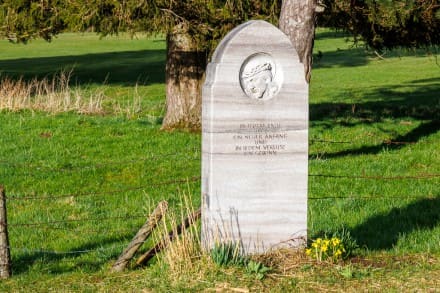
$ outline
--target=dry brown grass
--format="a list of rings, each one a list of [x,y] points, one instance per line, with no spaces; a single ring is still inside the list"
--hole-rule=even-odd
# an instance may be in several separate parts
[[[0,110],[21,111],[19,110],[28,109],[38,111],[45,111],[51,113],[56,113],[72,111],[83,114],[98,114],[103,112],[102,101],[106,98],[102,89],[98,89],[90,91],[83,90],[78,86],[73,88],[69,85],[72,72],[67,72],[63,71],[50,78],[44,78],[40,80],[35,78],[30,81],[26,81],[22,78],[15,80],[7,77],[0,80]]]
[[[380,292],[384,291],[409,292],[438,292],[438,281],[440,276],[439,263],[439,258],[434,255],[423,254],[400,256],[379,253],[368,256],[359,256],[336,264],[329,262],[318,262],[307,257],[303,250],[283,249],[255,257],[273,269],[266,279],[264,284],[256,284],[255,290],[261,290],[262,286],[274,289],[267,291],[279,292],[286,288],[309,292],[352,292],[367,291]]]
[[[208,253],[202,250],[198,225],[184,230],[180,237],[168,242],[167,246],[158,256],[158,261],[161,266],[160,278],[154,280],[154,284],[146,284],[147,288],[161,287],[171,291],[184,291],[189,290],[207,292],[350,292],[368,291],[379,292],[385,291],[406,292],[438,292],[438,281],[440,277],[439,258],[434,255],[424,254],[418,254],[402,256],[391,255],[386,253],[376,253],[360,256],[336,263],[323,261],[318,262],[307,256],[304,249],[282,249],[270,251],[260,255],[255,255],[251,257],[254,261],[260,262],[271,269],[263,279],[257,279],[255,275],[247,271],[245,266],[220,266],[215,264]],[[186,195],[181,200],[180,209],[168,213],[162,223],[162,230],[158,239],[166,239],[170,230],[175,232],[186,216],[194,213],[194,209]]]
[[[51,274],[44,275],[44,278],[39,278],[37,288],[34,280],[28,281],[22,278],[13,278],[2,282],[8,285],[9,292],[20,292],[35,291],[35,287],[40,292],[144,292],[439,292],[440,269],[438,256],[414,255],[410,257],[392,257],[381,255],[365,258],[367,267],[368,274],[347,278],[340,275],[340,265],[320,263],[311,264],[300,255],[296,255],[294,251],[274,252],[271,258],[275,261],[279,258],[284,259],[286,264],[295,265],[295,258],[299,263],[298,267],[286,271],[286,276],[279,273],[271,273],[263,280],[257,280],[252,276],[247,275],[243,272],[243,268],[211,266],[211,263],[205,263],[203,259],[195,261],[197,267],[191,271],[199,271],[195,273],[188,273],[184,281],[174,283],[169,282],[167,271],[154,272],[152,268],[128,271],[121,274],[91,273],[80,273],[55,275]],[[382,268],[370,268],[367,263],[381,261],[386,266]],[[364,270],[363,265],[359,265],[355,270]]]
[[[131,103],[129,101],[124,104],[117,103],[113,105],[112,110],[115,114],[120,115],[122,115],[128,117],[128,118],[133,117],[138,113],[142,111],[141,99],[141,95],[139,93],[138,88],[139,88],[138,84],[136,84],[133,90],[133,95],[132,93],[133,98]]]
[[[200,237],[200,230],[198,224],[193,224],[187,228],[181,225],[187,216],[195,214],[195,210],[188,196],[184,194],[181,198],[180,207],[179,211],[170,211],[162,218],[161,229],[161,233],[159,233],[159,238],[166,241],[166,247],[163,252],[158,255],[158,261],[167,267],[170,280],[179,281],[181,277],[189,274],[197,274],[199,264],[201,259],[205,257],[202,252]],[[181,226],[181,232],[179,236],[170,240],[169,235],[170,230],[174,235],[178,235],[179,226]],[[190,218],[188,222],[193,223],[196,221]]]
[[[308,257],[303,249],[282,249],[270,251],[260,255],[254,255],[251,259],[262,263],[271,269],[263,279],[257,279],[255,274],[249,273],[244,266],[239,265],[223,266],[216,265],[212,260],[209,254],[202,250],[200,240],[199,226],[192,226],[184,230],[179,237],[167,242],[166,248],[158,256],[160,276],[152,279],[138,279],[131,284],[134,288],[150,288],[154,291],[155,287],[159,286],[164,291],[185,291],[190,290],[208,292],[290,292],[294,291],[307,292],[350,292],[369,291],[378,292],[387,291],[406,292],[410,291],[431,292],[437,292],[440,275],[440,260],[437,255],[421,254],[398,256],[380,252],[360,256],[336,263],[323,261],[319,262]],[[194,214],[194,208],[190,202],[189,197],[184,195],[177,210],[171,211],[163,218],[161,225],[161,231],[156,237],[156,241],[168,239],[169,231],[176,232],[187,215]],[[150,270],[145,270],[147,276]],[[126,286],[131,281],[126,280]]]
[[[281,249],[270,251],[260,255],[253,256],[253,259],[262,263],[269,267],[271,267],[276,274],[288,274],[292,272],[297,270],[306,265],[311,265],[314,263],[305,253],[303,249],[292,249],[284,248],[286,249]]]

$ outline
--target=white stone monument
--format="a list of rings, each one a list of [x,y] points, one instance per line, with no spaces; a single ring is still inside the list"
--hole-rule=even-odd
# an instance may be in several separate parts
[[[207,69],[206,81],[203,88],[202,143],[202,240],[205,249],[210,249],[218,242],[240,244],[245,254],[259,253],[274,248],[289,246],[299,246],[305,243],[307,232],[308,129],[308,85],[305,80],[303,67],[296,52],[287,36],[274,26],[264,21],[249,21],[232,30],[218,46]]]

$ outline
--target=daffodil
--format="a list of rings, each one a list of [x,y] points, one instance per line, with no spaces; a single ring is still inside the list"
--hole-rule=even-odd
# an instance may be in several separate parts
[[[333,245],[334,246],[336,247],[337,246],[341,243],[340,239],[339,239],[335,237],[334,236],[331,240],[331,241]]]
[[[311,247],[305,250],[307,255],[315,258],[320,261],[327,259],[331,259],[332,261],[336,261],[341,258],[345,251],[342,241],[336,237],[332,237],[331,239],[325,238],[318,238],[312,242]]]

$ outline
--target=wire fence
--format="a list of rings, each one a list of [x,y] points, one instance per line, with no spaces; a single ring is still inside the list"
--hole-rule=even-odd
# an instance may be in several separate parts
[[[77,233],[94,234],[109,234],[132,235],[137,231],[137,227],[107,228],[103,223],[115,221],[128,221],[133,220],[137,221],[146,220],[146,214],[137,212],[118,215],[101,216],[97,217],[93,216],[74,218],[51,219],[36,221],[18,221],[2,224],[9,228],[13,235],[16,229],[18,234],[31,233],[39,230],[64,232],[68,237]],[[0,159],[0,165],[17,170],[24,170],[31,175],[33,172],[46,173],[82,172],[86,170],[92,170],[140,164],[154,163],[166,159],[189,161],[200,161],[200,149],[190,148],[178,152],[153,154],[131,160],[117,161],[108,161],[96,163],[83,163],[79,165],[49,166],[33,162],[14,162]],[[80,192],[53,194],[7,194],[6,201],[11,204],[20,202],[41,201],[55,201],[65,199],[94,198],[119,197],[130,192],[139,192],[160,187],[167,187],[171,186],[180,187],[193,183],[200,183],[201,176],[189,176],[157,182],[151,182],[141,185],[91,192]],[[52,255],[59,256],[78,255],[90,253],[109,253],[113,254],[125,247],[127,240],[130,236],[126,236],[119,244],[103,245],[97,247],[80,249],[58,250],[17,246],[7,246],[12,252],[23,257],[18,259],[18,263],[26,263],[25,255]],[[380,175],[313,173],[308,174],[309,178],[334,180],[412,181],[433,180],[440,178],[440,174],[432,173],[420,173],[408,175]],[[308,201],[349,200],[381,200],[385,198],[382,194],[328,196],[309,194]],[[386,199],[391,200],[416,199],[437,199],[439,195],[416,195],[407,194],[395,196],[387,196]],[[316,139],[312,139],[309,143],[314,144],[324,143],[329,144],[353,144],[358,142]],[[417,142],[409,142],[385,140],[379,144],[388,145],[411,145]],[[98,222],[101,226],[96,227],[82,227],[86,224],[91,225]],[[63,225],[77,225],[74,227],[67,227]],[[34,260],[27,262],[31,264]]]
[[[80,255],[91,253],[108,254],[107,261],[122,251],[131,237],[137,232],[140,226],[147,218],[148,212],[144,210],[147,202],[140,202],[139,208],[132,211],[125,209],[105,215],[105,212],[75,215],[71,219],[68,213],[75,213],[68,210],[63,214],[50,215],[47,210],[42,210],[31,213],[34,221],[27,221],[30,217],[19,217],[14,210],[23,206],[33,205],[35,201],[40,206],[50,206],[58,202],[69,202],[89,198],[91,203],[100,201],[100,205],[106,205],[110,202],[110,198],[122,199],[131,193],[136,198],[142,197],[135,195],[162,187],[184,189],[190,184],[200,181],[200,176],[189,177],[183,176],[160,181],[154,177],[167,178],[162,176],[147,176],[144,184],[130,185],[122,182],[115,184],[116,188],[97,188],[92,186],[91,191],[83,187],[84,192],[79,192],[52,194],[45,192],[38,195],[38,191],[26,192],[13,191],[6,196],[6,200],[12,211],[11,221],[2,225],[10,230],[9,231],[15,245],[7,246],[12,252],[15,264],[27,264],[31,265],[43,255],[61,256]],[[161,172],[160,168],[154,168],[158,161],[165,162],[167,166],[175,171],[174,161],[180,161],[187,165],[191,162],[196,163],[200,161],[200,149],[186,148],[172,153],[161,153],[153,152],[143,157],[130,160],[117,160],[93,163],[82,162],[75,164],[66,163],[59,166],[49,166],[44,162],[14,162],[10,160],[1,160],[0,165],[7,176],[23,176],[24,180],[30,175],[44,178],[60,173],[63,178],[77,171],[82,176],[85,170],[95,171],[101,169],[109,173],[117,173],[138,163],[142,169],[152,169],[146,173],[156,174]],[[60,240],[71,238],[80,238],[84,235],[85,240],[73,241],[76,245],[69,249],[53,249]],[[81,246],[87,247],[91,237],[96,239],[97,244],[93,247],[85,249]],[[109,245],[106,239],[110,234],[114,238]],[[100,261],[96,264],[104,264]],[[180,172],[170,172],[174,174]]]
[[[163,186],[176,185],[187,184],[185,183],[200,181],[200,177],[189,177],[191,178],[176,179],[162,182],[152,183],[147,185],[128,187],[121,189],[111,190],[100,192],[71,193],[67,194],[50,195],[36,196],[9,196],[6,198],[10,201],[16,201],[39,200],[55,200],[65,198],[74,198],[96,196],[100,196],[107,195],[116,196],[124,193],[130,191],[139,191],[151,188]]]
[[[368,142],[377,145],[410,145],[415,144],[421,142],[401,141],[385,140],[382,140],[378,141],[370,141]],[[318,143],[338,144],[353,144],[353,141],[337,141],[331,140],[315,139],[311,139],[310,142],[311,144]],[[366,141],[358,141],[358,143],[364,142]]]
[[[200,152],[198,149],[189,149],[185,152],[179,152],[156,154],[145,157],[142,157],[131,160],[119,161],[109,161],[92,164],[84,164],[78,165],[64,164],[64,166],[59,167],[55,167],[47,166],[35,163],[17,162],[12,162],[4,160],[0,160],[0,164],[12,168],[20,168],[24,169],[29,172],[26,174],[31,174],[33,173],[28,171],[53,172],[71,172],[89,170],[94,170],[106,168],[110,166],[125,166],[129,165],[138,164],[152,163],[167,158],[175,158],[184,159],[199,160],[199,156]]]

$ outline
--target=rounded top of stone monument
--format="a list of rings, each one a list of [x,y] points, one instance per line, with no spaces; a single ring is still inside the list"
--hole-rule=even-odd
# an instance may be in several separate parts
[[[279,55],[281,58],[288,54],[290,58],[294,58],[299,62],[298,56],[290,40],[283,32],[273,25],[263,20],[252,20],[239,25],[227,34],[217,47],[212,57],[211,62],[227,62],[227,60],[234,62],[237,58],[242,59],[253,54],[263,52],[270,55]]]

